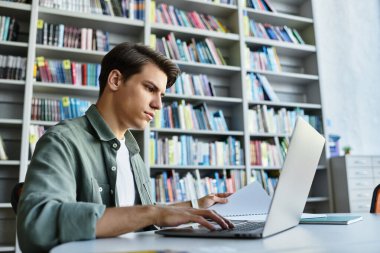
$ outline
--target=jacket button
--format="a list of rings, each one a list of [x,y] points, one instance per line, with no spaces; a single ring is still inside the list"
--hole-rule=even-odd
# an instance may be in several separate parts
[[[114,192],[111,188],[110,193],[112,196]]]
[[[103,190],[103,188],[101,187],[99,187],[99,192],[102,192]]]
[[[116,166],[112,166],[111,169],[112,171],[116,171]]]
[[[113,143],[112,147],[115,149],[119,146],[118,145],[117,143]]]

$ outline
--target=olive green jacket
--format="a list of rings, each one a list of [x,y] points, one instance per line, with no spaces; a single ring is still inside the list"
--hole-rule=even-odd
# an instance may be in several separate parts
[[[44,252],[59,244],[71,241],[94,239],[97,220],[103,215],[105,208],[115,206],[115,193],[117,169],[116,156],[120,143],[101,116],[95,105],[92,105],[83,117],[64,121],[55,126],[48,129],[38,142],[29,166],[18,208],[17,221],[17,232],[20,246],[23,252]],[[136,199],[143,205],[153,204],[150,181],[145,165],[139,153],[139,147],[131,133],[127,131],[125,135],[125,142],[130,154],[130,161],[136,188]]]

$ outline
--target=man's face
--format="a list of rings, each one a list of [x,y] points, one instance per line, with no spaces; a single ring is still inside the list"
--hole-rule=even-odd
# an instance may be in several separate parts
[[[149,62],[148,64],[144,65],[141,72],[132,76],[126,81],[122,80],[122,84],[116,93],[113,101],[120,125],[126,128],[144,129],[150,121],[154,118],[154,114],[156,110],[160,110],[162,106],[162,102],[161,100],[164,95],[167,82],[167,75],[155,65]]]

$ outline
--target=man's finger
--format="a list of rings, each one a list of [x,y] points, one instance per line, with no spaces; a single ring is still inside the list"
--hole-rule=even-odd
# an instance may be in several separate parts
[[[222,216],[219,215],[215,212],[211,210],[205,210],[199,209],[197,213],[197,214],[207,218],[211,219],[216,222],[216,223],[220,225],[221,228],[226,229],[230,228],[229,224],[225,220]]]
[[[213,199],[215,202],[216,203],[227,203],[228,201],[228,199],[224,197],[222,197],[214,196]]]
[[[212,231],[216,230],[215,229],[215,227],[209,222],[204,218],[201,216],[197,215],[192,215],[191,220],[191,221],[199,224],[203,226]]]
[[[234,193],[219,193],[215,194],[215,196],[225,198],[230,196]]]

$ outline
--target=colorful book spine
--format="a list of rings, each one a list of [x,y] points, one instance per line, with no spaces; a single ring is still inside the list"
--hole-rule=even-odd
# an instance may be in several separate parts
[[[153,35],[151,35],[150,41],[157,43],[151,46],[165,55],[169,58],[174,60],[178,60],[190,62],[196,62],[210,64],[223,65],[227,64],[220,50],[216,47],[211,39],[205,39],[205,41],[201,41],[197,42],[193,39],[188,42],[176,39],[174,33],[170,33],[165,37],[158,39]]]
[[[92,103],[90,101],[84,100],[78,98],[62,97],[62,99],[56,100],[58,99],[42,98],[32,98],[32,103],[31,118],[32,120],[51,121],[59,121],[73,118],[83,116]]]
[[[27,59],[24,57],[8,55],[0,55],[0,79],[24,80],[25,80],[26,76],[26,63]]]
[[[191,200],[193,197],[198,199],[209,194],[229,192],[229,193],[233,193],[246,185],[246,172],[243,170],[235,170],[223,171],[223,177],[221,177],[219,172],[216,172],[212,175],[201,178],[199,170],[195,170],[195,173],[187,172],[182,178],[179,173],[173,169],[170,174],[165,171],[151,178],[152,190],[152,196],[154,196],[156,202],[163,203],[171,203]],[[164,189],[160,189],[162,185]]]
[[[70,84],[78,86],[89,86],[98,87],[98,80],[100,73],[101,64],[85,63],[81,63],[73,61],[67,60],[60,60],[46,59],[40,56],[36,58],[35,67],[36,71],[33,76],[36,81],[44,82],[49,83],[53,83]]]
[[[167,138],[157,138],[157,136],[153,134],[150,138],[151,160],[152,164],[164,165],[198,165],[213,166],[236,165],[242,165],[244,161],[242,147],[240,141],[235,138],[230,136],[224,141],[205,142],[195,139],[191,136],[182,135],[179,137],[174,135],[171,139]]]

